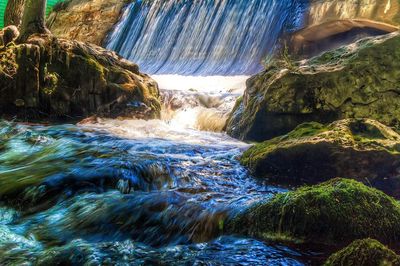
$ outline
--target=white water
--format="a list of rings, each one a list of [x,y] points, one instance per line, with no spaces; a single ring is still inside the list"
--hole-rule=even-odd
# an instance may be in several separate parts
[[[242,96],[245,89],[245,84],[249,76],[210,76],[206,77],[192,76],[168,75],[154,75],[153,78],[158,82],[161,95],[162,106],[161,119],[148,121],[138,120],[128,120],[122,121],[107,119],[99,119],[97,124],[109,125],[105,127],[114,132],[119,130],[122,135],[127,134],[129,137],[140,138],[144,136],[149,137],[158,137],[169,138],[175,141],[177,136],[184,138],[202,139],[202,135],[206,135],[204,131],[218,132],[222,132],[228,117],[238,97]]]

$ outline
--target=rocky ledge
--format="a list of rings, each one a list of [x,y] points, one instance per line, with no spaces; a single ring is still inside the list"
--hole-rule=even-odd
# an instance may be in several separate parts
[[[148,119],[158,117],[160,113],[159,91],[157,83],[148,76],[139,72],[139,66],[123,59],[114,53],[92,44],[56,38],[50,35],[32,35],[26,43],[18,44],[11,42],[0,48],[0,114],[7,117],[16,117],[22,120],[38,120],[49,119],[64,120],[81,119],[93,115],[116,118],[121,117],[132,117]]]
[[[350,118],[371,118],[390,126],[398,127],[400,123],[400,77],[399,73],[400,65],[400,33],[396,32],[383,36],[364,39],[350,45],[323,54],[306,61],[293,62],[288,57],[276,62],[261,73],[253,77],[247,81],[247,88],[243,97],[239,100],[231,114],[227,124],[227,132],[232,136],[246,140],[266,140],[289,132],[302,123],[312,121],[323,123],[329,123],[339,119]]]

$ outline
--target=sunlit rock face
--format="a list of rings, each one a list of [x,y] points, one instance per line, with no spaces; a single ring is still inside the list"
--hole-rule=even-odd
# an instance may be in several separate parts
[[[337,47],[351,43],[365,37],[373,36],[377,36],[397,31],[400,17],[399,2],[391,0],[353,0],[349,1],[339,0],[333,0],[325,1],[313,0],[310,4],[306,17],[305,27],[291,35],[287,42],[290,54],[298,58],[308,58]]]
[[[310,6],[308,17],[308,24],[311,25],[320,24],[331,20],[359,18],[367,19],[384,22],[391,24],[396,24],[400,23],[399,2],[395,0],[327,0],[329,1],[313,0]]]
[[[340,19],[325,22],[320,24],[313,25],[296,32],[291,38],[289,44],[291,55],[295,56],[298,58],[308,58],[320,54],[325,51],[331,50],[339,47],[343,45],[351,43],[363,38],[382,35],[399,30],[399,27],[389,24],[377,21],[366,19]]]
[[[49,28],[56,36],[64,38],[90,42],[99,45],[101,45],[104,38],[108,32],[118,20],[123,7],[129,1],[123,0],[73,0],[60,4],[54,8],[54,12],[49,15],[48,22]]]

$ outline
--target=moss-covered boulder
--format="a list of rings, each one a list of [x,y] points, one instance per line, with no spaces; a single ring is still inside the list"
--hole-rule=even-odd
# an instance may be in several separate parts
[[[148,76],[139,72],[138,66],[123,59],[114,53],[97,46],[81,42],[55,38],[47,35],[31,36],[26,43],[18,44],[11,43],[0,48],[0,115],[16,116],[21,119],[29,120],[46,118],[65,119],[80,119],[94,114],[107,117],[127,117],[150,118],[158,117],[160,113],[159,92],[157,83]]]
[[[267,178],[274,183],[298,185],[305,184],[315,184],[339,176],[349,177],[378,188],[395,197],[400,198],[400,135],[388,127],[376,121],[368,119],[346,119],[337,121],[325,126],[318,123],[307,123],[300,125],[293,131],[285,135],[255,145],[245,152],[241,158],[241,163],[248,167],[255,176]]]
[[[301,123],[313,121],[327,123],[346,118],[371,118],[390,126],[400,127],[400,100],[398,83],[400,85],[400,33],[396,32],[383,36],[361,40],[356,43],[328,52],[306,61],[296,62],[291,62],[289,58],[282,64],[273,64],[263,72],[253,77],[247,81],[247,88],[243,97],[232,112],[227,124],[227,133],[240,139],[261,141],[285,134],[293,129]]]
[[[270,240],[282,240],[295,242],[333,244],[337,245],[349,243],[354,240],[369,237],[377,239],[386,244],[397,243],[400,239],[400,204],[394,199],[380,191],[366,186],[359,182],[349,179],[343,179],[337,178],[315,186],[301,188],[291,192],[278,194],[271,199],[264,202],[256,203],[226,222],[226,227],[229,232],[234,232]]]
[[[393,251],[389,249],[385,246],[379,242],[373,239],[365,239],[361,240],[357,240],[345,248],[330,256],[326,262],[325,262],[324,266],[351,266],[355,265],[372,266],[396,266],[400,265],[400,257]]]

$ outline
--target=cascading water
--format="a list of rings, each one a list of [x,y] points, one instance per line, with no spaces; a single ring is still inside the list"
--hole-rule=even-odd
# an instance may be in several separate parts
[[[109,36],[106,46],[138,64],[144,72],[151,74],[212,75],[236,75],[253,74],[261,70],[263,60],[274,52],[278,39],[285,29],[288,30],[298,28],[302,23],[305,1],[299,0],[174,0],[164,0],[144,1],[138,0],[130,4],[126,9],[120,22]]]

